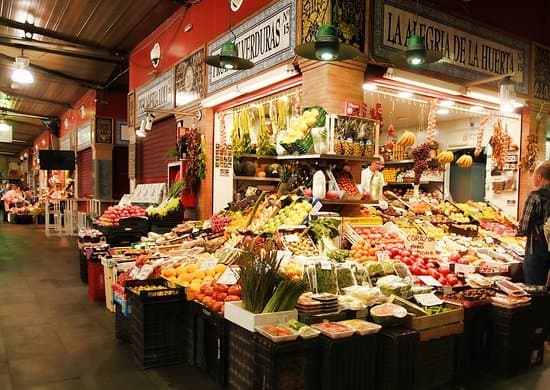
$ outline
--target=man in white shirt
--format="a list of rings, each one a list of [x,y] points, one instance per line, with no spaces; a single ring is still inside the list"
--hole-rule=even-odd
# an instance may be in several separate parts
[[[2,199],[4,203],[4,221],[7,221],[7,214],[9,209],[18,205],[22,203],[26,203],[20,188],[17,186],[12,184],[10,190],[3,195]]]
[[[384,179],[383,175],[380,171],[384,168],[384,161],[383,157],[377,155],[372,158],[370,165],[366,168],[362,170],[361,175],[361,188],[363,195],[368,195],[367,198],[371,200],[378,200],[382,199],[382,195],[384,183]]]

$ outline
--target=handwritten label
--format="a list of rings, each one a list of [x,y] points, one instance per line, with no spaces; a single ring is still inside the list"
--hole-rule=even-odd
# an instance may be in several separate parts
[[[331,262],[327,261],[320,261],[321,269],[326,270],[332,270],[332,266]]]
[[[435,246],[435,238],[427,236],[419,235],[408,235],[405,243],[407,248],[412,252],[413,251],[423,256],[433,257],[436,255]]]
[[[233,285],[237,283],[240,277],[240,268],[236,267],[227,267],[226,269],[218,279],[217,283],[220,284]]]
[[[431,276],[425,275],[424,275],[417,276],[419,280],[420,280],[425,284],[429,286],[433,286],[438,287],[442,286],[441,283]]]
[[[460,273],[466,275],[468,275],[476,272],[476,268],[475,266],[462,264],[455,263],[454,268],[454,272],[456,273]]]
[[[421,305],[424,306],[431,306],[440,305],[444,302],[442,300],[438,298],[435,294],[431,293],[426,293],[428,294],[418,294],[414,295],[415,300]]]
[[[203,261],[200,268],[203,270],[210,269],[208,268],[213,268],[217,263],[217,259],[215,258],[211,258]]]
[[[378,261],[389,260],[390,260],[390,253],[387,251],[380,251],[376,253],[378,254],[377,255]]]

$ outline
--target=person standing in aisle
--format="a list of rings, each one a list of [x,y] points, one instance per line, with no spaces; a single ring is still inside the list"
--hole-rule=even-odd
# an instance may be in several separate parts
[[[4,207],[4,221],[7,221],[7,215],[10,208],[19,206],[20,205],[26,203],[22,193],[20,187],[12,184],[10,190],[5,193],[3,197]]]
[[[537,188],[528,195],[519,224],[517,232],[517,236],[527,236],[527,241],[523,266],[525,280],[528,284],[543,285],[547,283],[548,272],[550,268],[550,254],[544,233],[543,226],[550,213],[550,160],[546,160],[538,165],[533,175],[534,184]]]
[[[378,200],[382,199],[383,188],[384,184],[384,179],[383,175],[380,171],[384,168],[384,161],[383,157],[377,155],[372,158],[370,165],[366,168],[362,170],[361,175],[361,188],[363,195],[369,195],[366,197],[370,200]]]

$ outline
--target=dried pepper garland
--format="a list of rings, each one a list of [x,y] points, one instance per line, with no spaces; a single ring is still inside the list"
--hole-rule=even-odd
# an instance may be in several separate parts
[[[196,190],[200,184],[200,180],[204,179],[206,175],[206,148],[204,136],[201,135],[198,129],[195,128],[190,130],[187,137],[187,167],[185,177],[185,187],[192,190]]]

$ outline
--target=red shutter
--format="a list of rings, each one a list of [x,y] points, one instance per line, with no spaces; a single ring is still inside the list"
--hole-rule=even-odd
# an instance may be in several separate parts
[[[92,173],[92,148],[88,148],[79,152],[78,153],[78,197],[83,198],[93,198],[94,194],[93,190]]]
[[[160,122],[154,123],[151,131],[147,132],[147,137],[142,139],[141,152],[141,178],[140,183],[159,183],[166,182],[167,178],[167,162],[174,159],[168,156],[169,152],[176,148],[176,122],[172,116]]]

